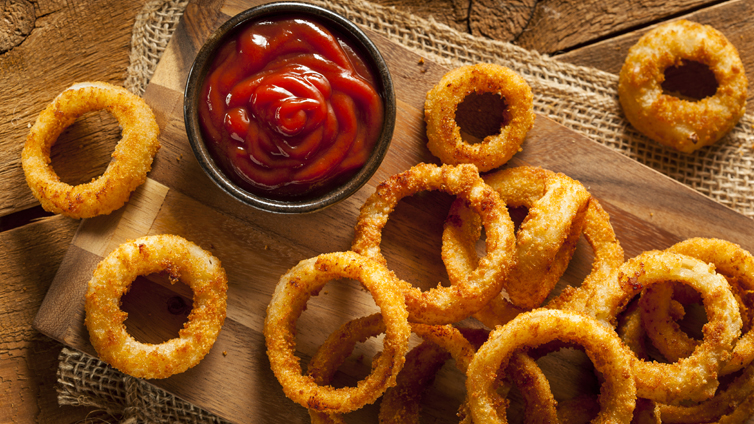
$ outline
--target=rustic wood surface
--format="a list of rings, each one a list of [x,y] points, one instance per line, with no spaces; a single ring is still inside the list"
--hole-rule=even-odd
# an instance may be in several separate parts
[[[72,423],[83,419],[90,411],[85,408],[59,408],[55,399],[54,382],[60,344],[34,331],[31,323],[72,239],[79,222],[63,217],[51,217],[40,211],[25,185],[20,167],[20,149],[28,127],[51,98],[75,81],[93,79],[122,83],[128,63],[130,32],[136,15],[143,5],[142,1],[91,1],[73,2],[21,0],[0,5],[6,18],[0,26],[0,61],[2,88],[0,109],[6,118],[0,125],[0,242],[1,249],[0,272],[5,282],[0,294],[0,422]],[[517,1],[502,2],[379,0],[385,4],[438,20],[460,30],[508,41],[576,63],[615,72],[619,69],[628,47],[651,26],[671,18],[684,16],[716,26],[738,47],[751,81],[754,56],[751,31],[752,1],[694,2],[677,1],[628,4],[621,2],[575,2],[545,0],[537,2]],[[53,151],[55,167],[67,182],[85,181],[103,170],[118,134],[117,125],[108,115],[93,114],[76,123],[63,135]],[[647,220],[646,214],[659,211],[638,210],[627,215],[631,224],[617,229],[623,238],[629,231],[650,235],[665,224],[633,226]],[[321,246],[312,246],[313,251],[328,251],[335,246],[348,245],[344,237]],[[631,198],[617,201],[611,212],[631,205]],[[158,157],[158,160],[181,162],[185,157]],[[662,234],[662,242],[669,242],[678,236]],[[240,237],[254,230],[237,228]],[[409,203],[404,208],[407,217],[413,210]],[[665,216],[666,222],[673,223],[673,216]],[[245,220],[242,213],[231,218]]]

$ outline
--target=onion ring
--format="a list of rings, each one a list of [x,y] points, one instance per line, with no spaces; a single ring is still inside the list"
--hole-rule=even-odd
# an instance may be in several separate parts
[[[368,316],[352,320],[348,322],[332,333],[320,347],[310,361],[307,368],[307,374],[320,386],[329,385],[338,368],[352,352],[356,344],[362,342],[371,337],[375,337],[385,332],[385,327],[381,314],[374,314]],[[312,424],[341,424],[345,422],[340,414],[321,412],[310,408],[308,410]],[[409,364],[408,360],[413,350],[406,356],[405,368]]]
[[[526,413],[525,424],[552,423],[559,423],[558,412],[558,404],[553,395],[550,386],[549,381],[536,362],[532,357],[523,351],[517,351],[513,353],[506,369],[506,374],[519,390],[522,396]]]
[[[674,252],[684,254],[714,265],[716,271],[724,276],[730,284],[734,294],[754,291],[754,257],[738,245],[725,240],[718,239],[692,238],[676,244],[667,250]],[[646,293],[642,296],[643,318],[648,337],[663,355],[670,361],[689,356],[699,343],[680,329],[670,311],[670,303],[673,291],[672,286],[664,289]],[[722,371],[720,375],[726,375],[748,366],[754,359],[754,333],[749,329],[736,343],[731,360]],[[743,312],[747,307],[739,294],[738,298],[739,312]]]
[[[616,334],[588,316],[573,312],[556,310],[540,309],[521,314],[503,326],[499,327],[490,334],[490,338],[478,351],[468,368],[466,384],[468,400],[474,422],[478,424],[508,422],[503,408],[497,406],[506,404],[494,390],[494,382],[498,369],[507,365],[513,352],[522,347],[535,347],[557,339],[582,345],[598,371],[602,373],[605,379],[601,387],[600,405],[602,409],[594,422],[630,422],[635,405],[636,389],[629,356]]]
[[[22,151],[22,164],[28,185],[45,210],[75,218],[86,218],[110,213],[124,205],[133,190],[145,182],[154,157],[160,146],[158,139],[159,129],[152,111],[142,99],[122,88],[102,82],[77,83],[59,94],[40,114],[30,131]],[[115,147],[110,164],[101,176],[88,183],[72,186],[61,181],[50,164],[50,150],[61,133],[84,113],[103,109],[115,116],[123,130],[122,138]]]
[[[714,267],[692,257],[666,251],[647,251],[628,261],[599,284],[591,288],[584,312],[611,328],[615,318],[632,298],[651,285],[676,281],[689,285],[701,293],[709,321],[703,328],[704,340],[691,356],[670,364],[642,361],[632,354],[638,396],[662,403],[674,403],[684,400],[700,401],[712,397],[718,385],[717,375],[730,358],[734,343],[739,336],[742,323],[735,299],[724,277],[714,272]]]
[[[267,351],[273,372],[283,388],[285,394],[293,401],[307,408],[322,412],[335,413],[350,412],[376,400],[386,388],[394,385],[398,373],[403,366],[408,348],[410,329],[407,319],[408,314],[399,285],[390,271],[382,265],[352,252],[337,252],[322,255],[300,262],[281,277],[268,307],[264,327]],[[316,293],[329,281],[338,278],[347,278],[358,280],[370,292],[381,311],[386,327],[383,352],[375,363],[371,374],[359,383],[358,387],[347,387],[339,389],[318,385],[311,376],[302,374],[299,358],[295,356],[295,323],[304,309],[309,298]]]
[[[508,68],[492,64],[478,64],[459,67],[447,73],[434,88],[427,93],[425,104],[425,120],[427,125],[428,149],[444,163],[454,165],[465,163],[473,163],[482,172],[496,168],[507,162],[513,155],[519,151],[527,132],[532,128],[535,117],[533,110],[533,97],[530,87],[523,78]],[[506,103],[506,116],[511,119],[503,126],[498,134],[486,137],[481,143],[469,144],[462,139],[459,127],[455,120],[457,107],[472,93],[491,93],[500,95]]]
[[[86,317],[85,322],[89,332],[91,342],[101,359],[121,371],[137,378],[164,378],[183,372],[199,363],[212,347],[226,318],[227,278],[219,260],[195,244],[175,235],[158,235],[140,238],[122,244],[99,263],[88,285],[85,304]],[[126,293],[137,276],[144,275],[166,271],[172,283],[180,279],[194,291],[193,308],[178,337],[157,345],[140,343],[128,334],[124,324],[127,314],[120,309],[120,299]]]
[[[386,391],[381,403],[379,416],[380,422],[399,422],[404,423],[419,422],[419,402],[422,392],[431,382],[436,371],[452,356],[456,361],[456,365],[464,374],[475,352],[475,348],[464,336],[461,331],[451,326],[435,326],[419,324],[412,324],[412,330],[426,340],[406,354],[406,361],[397,378],[397,384]],[[367,338],[378,336],[386,330],[380,313],[350,321],[331,334],[318,350],[309,363],[307,373],[320,385],[328,384],[338,368],[352,352],[357,342],[364,342]],[[313,424],[340,424],[345,422],[340,414],[316,411],[310,408],[309,413]]]
[[[486,234],[487,255],[480,260],[477,268],[460,279],[451,287],[439,286],[424,292],[400,279],[400,285],[404,292],[411,322],[434,324],[443,324],[461,321],[480,309],[501,290],[504,278],[514,261],[514,227],[506,208],[495,191],[484,182],[473,165],[442,166],[420,163],[407,171],[393,176],[380,184],[362,207],[355,229],[355,237],[351,247],[353,251],[386,265],[386,260],[380,251],[381,233],[392,211],[402,198],[426,190],[440,190],[468,201],[468,206],[482,217]]]
[[[517,262],[506,279],[504,286],[511,303],[521,309],[531,309],[542,304],[565,270],[572,256],[581,233],[590,195],[581,184],[564,175],[535,167],[519,167],[502,170],[485,176],[484,180],[497,191],[503,201],[509,206],[523,206],[529,208],[529,213],[521,224],[517,234],[516,251]],[[476,252],[475,246],[481,231],[479,219],[471,219],[464,204],[456,200],[448,214],[443,235],[443,259],[452,283],[475,268]],[[495,318],[505,314],[500,310],[508,310],[506,295],[500,294],[474,316],[492,328]]]
[[[723,391],[718,393],[711,399],[691,406],[659,405],[662,422],[667,423],[684,423],[737,422],[742,423],[749,419],[754,412],[753,404],[754,398],[754,366],[750,365],[745,368],[743,373],[739,376]]]
[[[732,129],[745,112],[748,83],[743,65],[736,49],[720,32],[709,26],[683,20],[662,25],[647,33],[630,49],[620,73],[618,90],[620,101],[627,119],[638,130],[653,140],[682,152],[689,153],[716,142]],[[714,74],[718,84],[715,95],[696,101],[688,101],[664,93],[661,86],[666,68],[678,65],[688,60],[695,61],[707,66]]]

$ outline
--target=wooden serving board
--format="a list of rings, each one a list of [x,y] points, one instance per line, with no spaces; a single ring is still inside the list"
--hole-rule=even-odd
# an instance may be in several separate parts
[[[300,261],[322,253],[349,250],[359,208],[379,182],[422,161],[438,163],[426,148],[423,108],[425,93],[448,71],[373,33],[369,33],[389,63],[398,97],[397,122],[392,145],[385,161],[371,181],[352,198],[321,212],[299,216],[274,215],[249,208],[229,197],[205,176],[193,156],[185,133],[182,113],[183,89],[194,56],[210,32],[234,14],[262,2],[231,0],[190,4],[147,89],[145,99],[155,111],[162,131],[161,144],[149,180],[134,193],[127,206],[111,215],[83,220],[33,324],[39,331],[74,348],[95,355],[84,324],[84,292],[95,265],[124,240],[150,234],[177,233],[213,252],[222,262],[229,276],[227,320],[213,349],[198,366],[182,374],[149,382],[233,422],[309,422],[306,410],[287,399],[269,368],[262,330],[266,307],[280,275]],[[750,250],[754,247],[754,227],[751,220],[644,166],[539,115],[513,165],[535,165],[567,174],[583,183],[611,215],[616,232],[629,258],[648,249],[660,249],[686,238],[696,236],[726,238]],[[424,289],[448,280],[439,256],[441,227],[452,198],[440,193],[421,193],[400,203],[385,230],[382,246],[390,267],[403,278]],[[140,277],[123,300],[123,309],[129,313],[127,328],[138,340],[157,343],[175,336],[191,307],[191,293],[183,283],[172,286],[158,276]],[[313,298],[298,324],[297,347],[304,364],[330,332],[350,319],[378,311],[370,296],[352,281],[330,282],[318,297]],[[455,412],[464,394],[464,377],[451,366],[444,367],[425,401],[423,414],[440,422],[456,422]],[[588,368],[577,355],[543,362],[557,397],[568,397],[585,387],[597,388]],[[367,342],[342,367],[335,383],[350,384],[368,374],[370,357],[380,349],[379,342]],[[561,284],[578,285],[591,268],[592,254],[582,239]],[[376,405],[354,412],[354,422],[375,422]],[[513,411],[520,416],[520,408],[514,400]]]

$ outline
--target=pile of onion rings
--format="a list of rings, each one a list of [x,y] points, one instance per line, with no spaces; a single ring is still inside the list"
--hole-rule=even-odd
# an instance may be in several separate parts
[[[407,422],[417,422],[420,393],[432,380],[432,376],[450,355],[467,378],[467,399],[458,411],[462,422],[504,422],[506,400],[502,396],[513,383],[518,387],[527,408],[542,417],[573,419],[595,413],[599,417],[617,417],[617,421],[658,422],[661,414],[682,414],[677,408],[720,403],[733,398],[741,408],[726,408],[726,416],[746,416],[753,393],[745,377],[729,389],[719,388],[718,376],[749,366],[748,334],[739,340],[742,324],[739,301],[725,277],[750,291],[747,272],[754,267],[754,259],[739,247],[720,240],[692,239],[664,251],[648,251],[624,262],[623,252],[606,212],[581,184],[563,175],[533,167],[509,168],[481,178],[472,165],[440,166],[421,164],[385,180],[366,202],[356,223],[353,251],[329,255],[347,256],[362,273],[381,280],[383,284],[363,283],[364,275],[337,273],[335,264],[313,266],[327,256],[305,260],[282,277],[269,309],[265,328],[271,365],[287,396],[309,409],[313,422],[342,423],[340,415],[372,402],[384,393],[382,415]],[[394,325],[414,332],[426,341],[412,352],[394,340],[375,360],[374,371],[386,357],[394,365],[378,384],[364,383],[355,388],[328,389],[326,385],[357,342],[387,332],[380,315],[352,321],[329,337],[309,364],[309,377],[303,376],[292,351],[296,344],[289,330],[312,292],[316,293],[328,279],[341,276],[359,279],[378,300],[388,289],[390,301],[377,302],[382,307],[405,308],[404,318],[394,318]],[[424,294],[393,274],[380,252],[381,231],[398,200],[420,191],[438,189],[459,196],[448,213],[443,236],[443,257],[452,286],[436,288],[442,309],[421,299]],[[650,287],[670,287],[684,283],[700,294],[709,322],[703,326],[704,340],[694,345],[692,354],[673,363],[651,362],[644,342],[649,341],[642,322],[641,301],[631,303]],[[582,345],[604,382],[599,402],[590,397],[558,403],[535,360],[518,350],[522,346],[532,349],[554,340]],[[542,261],[545,265],[538,279],[545,282],[547,271],[554,269],[556,282],[572,257],[573,245],[582,234],[595,253],[592,269],[579,287],[567,287],[547,302],[537,301],[534,307],[517,307],[505,298],[506,281],[524,261]],[[486,242],[495,257],[511,257],[503,262],[511,269],[484,280],[483,287],[496,295],[471,307],[455,284],[474,275],[491,275],[475,251],[482,223],[497,222],[478,214],[496,215],[504,238],[488,231]],[[472,343],[452,325],[473,316],[493,330],[488,341]],[[514,241],[505,204],[528,207],[530,217],[523,220]],[[720,273],[701,259],[719,262]],[[668,315],[675,318],[684,312],[677,307]],[[546,296],[552,288],[549,282],[542,284]],[[545,260],[525,251],[549,255]],[[491,307],[501,299],[505,307]],[[547,215],[557,222],[547,226]],[[547,233],[558,240],[550,243]],[[543,220],[534,225],[526,220]]]
[[[122,244],[99,263],[88,285],[85,306],[86,316],[85,323],[89,332],[91,342],[101,359],[123,372],[138,378],[165,378],[184,371],[198,364],[213,346],[226,317],[227,277],[219,260],[195,244],[175,235],[159,235],[140,238]],[[128,314],[120,310],[120,299],[129,289],[136,277],[162,272],[167,272],[171,282],[179,280],[187,284],[194,292],[193,308],[178,337],[157,345],[141,343],[129,335],[124,324]]]
[[[77,218],[87,218],[110,213],[124,205],[133,190],[145,182],[154,157],[160,146],[158,139],[159,129],[153,113],[147,104],[139,97],[122,88],[102,82],[77,83],[59,94],[41,113],[32,127],[22,150],[22,164],[28,185],[45,210]],[[122,128],[122,138],[115,147],[111,161],[103,175],[88,183],[72,186],[61,181],[51,166],[50,150],[60,134],[78,118],[84,114],[95,110],[105,110],[115,116]]]
[[[516,386],[526,409],[526,423],[553,422],[685,422],[696,415],[707,421],[740,422],[754,413],[754,339],[749,294],[754,288],[754,258],[738,246],[722,240],[691,239],[664,250],[649,250],[627,260],[605,209],[579,182],[557,172],[529,166],[511,167],[480,176],[479,170],[497,167],[438,155],[430,119],[442,88],[450,89],[456,83],[445,80],[428,95],[427,108],[431,150],[446,163],[441,165],[420,163],[383,181],[361,207],[350,251],[323,255],[301,262],[281,278],[268,311],[265,332],[271,365],[287,396],[308,409],[313,423],[342,423],[341,415],[382,398],[379,422],[418,422],[420,394],[432,381],[434,374],[449,357],[466,377],[466,397],[458,413],[461,423],[507,422],[508,392]],[[442,258],[451,284],[423,292],[393,274],[381,252],[382,231],[400,199],[430,189],[456,196],[443,226]],[[291,330],[309,298],[329,279],[342,276],[357,279],[371,292],[383,313],[353,320],[331,334],[310,362],[307,376],[302,376]],[[579,345],[593,364],[601,384],[600,397],[589,394],[558,402],[536,358],[556,347]],[[356,387],[335,390],[327,385],[358,342],[385,333],[384,350],[373,358],[372,373]],[[593,251],[592,268],[580,285],[553,290],[568,266],[581,235]],[[675,321],[684,316],[687,302],[702,302],[708,319],[701,329],[703,340],[684,339]],[[528,214],[515,231],[507,207],[526,207]],[[410,351],[404,342],[412,331],[424,341]],[[677,350],[662,362],[654,361],[657,349]],[[344,256],[354,265],[351,273],[342,272]],[[477,251],[483,228],[486,252]],[[481,328],[461,328],[474,319]],[[452,98],[453,111],[463,97]],[[646,331],[653,322],[660,332]],[[667,340],[684,340],[677,347]]]

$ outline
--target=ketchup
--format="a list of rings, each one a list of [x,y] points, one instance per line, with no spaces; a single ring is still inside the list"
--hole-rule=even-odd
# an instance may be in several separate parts
[[[381,132],[383,120],[383,106],[372,71],[346,39],[332,33],[319,23],[307,17],[297,17],[257,21],[241,29],[234,38],[222,45],[213,61],[202,88],[199,114],[202,131],[211,155],[226,175],[238,185],[251,193],[274,199],[285,199],[317,196],[344,182],[356,173],[368,159]]]

